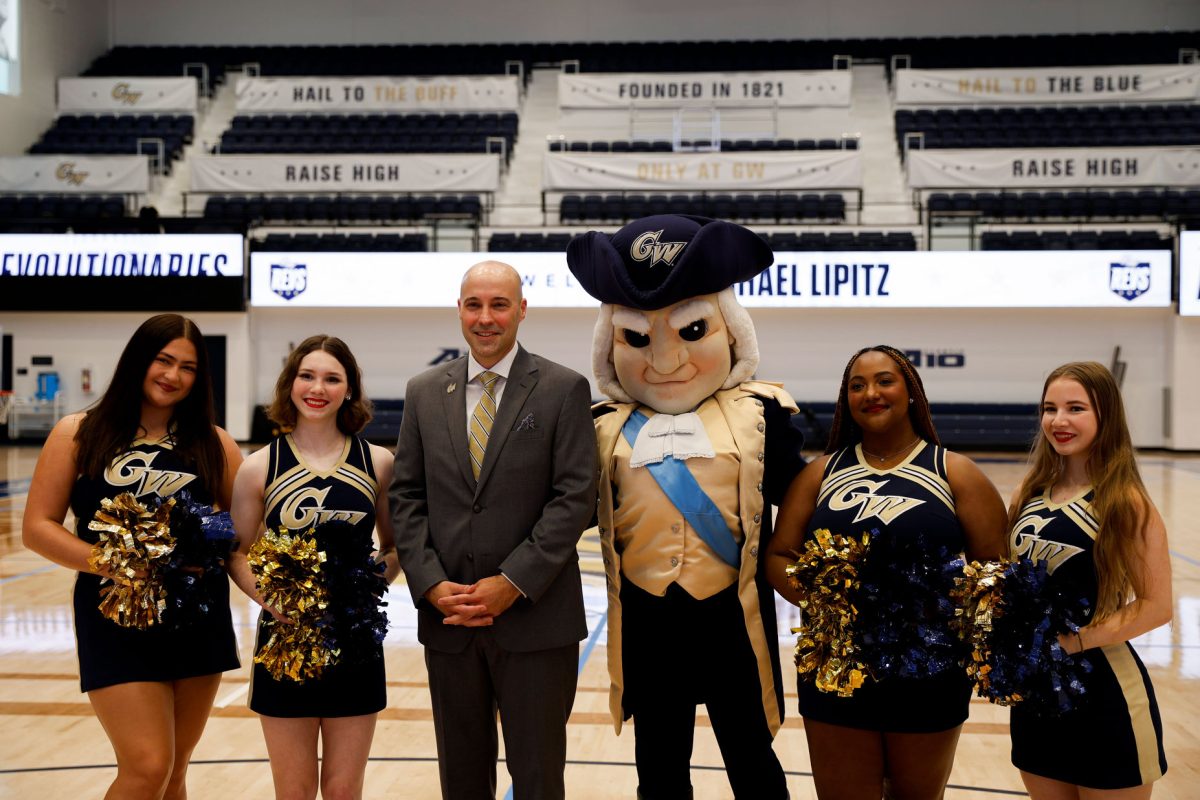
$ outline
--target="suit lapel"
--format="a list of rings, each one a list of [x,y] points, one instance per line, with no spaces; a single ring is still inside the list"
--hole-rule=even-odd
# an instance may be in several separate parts
[[[463,358],[448,369],[445,378],[445,391],[442,397],[444,414],[448,428],[448,435],[453,447],[456,461],[465,480],[470,484],[474,484],[475,480],[471,470],[467,439],[468,412],[466,408],[467,358]]]
[[[517,355],[503,393],[484,456],[476,492],[476,497],[487,481],[521,410],[538,379],[538,371],[535,360],[522,348],[518,345]]]

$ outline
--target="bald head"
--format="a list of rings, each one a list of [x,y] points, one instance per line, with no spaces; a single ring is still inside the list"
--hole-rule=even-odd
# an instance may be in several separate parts
[[[506,263],[492,260],[488,260],[473,265],[464,274],[460,288],[460,300],[466,297],[468,286],[475,278],[484,278],[509,284],[515,303],[521,303],[523,299],[521,276],[512,266]]]
[[[515,344],[519,325],[525,316],[526,304],[521,292],[521,277],[514,268],[507,264],[495,261],[484,261],[472,266],[463,277],[458,304],[458,311],[464,337],[478,363],[485,368],[492,367],[506,356]]]

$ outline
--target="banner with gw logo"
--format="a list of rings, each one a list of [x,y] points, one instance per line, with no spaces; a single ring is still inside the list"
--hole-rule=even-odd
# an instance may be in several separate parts
[[[1097,67],[1003,68],[990,69],[897,70],[895,78],[896,105],[940,105],[963,104],[977,105],[1102,104],[1159,101],[1193,102],[1200,99],[1200,65],[1192,64]]]
[[[103,156],[35,155],[31,156],[0,157],[0,192],[91,193],[130,194],[149,192],[150,177],[148,156]]]
[[[58,83],[58,111],[63,112],[109,112],[142,113],[159,111],[194,113],[197,109],[197,80],[193,77],[105,77],[101,78],[59,78]]]
[[[754,278],[733,286],[741,304],[755,308],[1163,308],[1171,304],[1171,251],[1043,251],[1015,253],[1007,251],[919,251],[915,252],[776,252],[774,264]],[[494,258],[512,264],[522,276],[523,293],[532,307],[587,308],[599,305],[574,281],[563,253],[336,253],[281,253],[257,252],[251,253],[250,303],[254,307],[323,308],[453,308],[463,272],[470,264]],[[661,241],[651,232],[634,243],[637,256],[664,261],[678,257],[687,245]]]

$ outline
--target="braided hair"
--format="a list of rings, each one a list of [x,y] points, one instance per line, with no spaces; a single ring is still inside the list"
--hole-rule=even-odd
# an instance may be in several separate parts
[[[915,432],[923,439],[936,445],[941,445],[936,431],[922,381],[915,367],[902,351],[887,345],[876,345],[859,350],[851,357],[844,370],[825,454],[829,454],[862,441],[862,430],[854,420],[850,412],[848,396],[848,385],[852,367],[858,358],[868,352],[882,352],[895,362],[904,379],[911,402],[908,413]]]

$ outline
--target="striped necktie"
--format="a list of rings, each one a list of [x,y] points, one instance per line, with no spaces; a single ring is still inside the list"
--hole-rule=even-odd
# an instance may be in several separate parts
[[[483,388],[483,394],[472,415],[469,426],[469,450],[473,475],[478,480],[485,452],[497,409],[496,399],[493,391],[499,375],[490,371],[484,371],[478,376]]]

